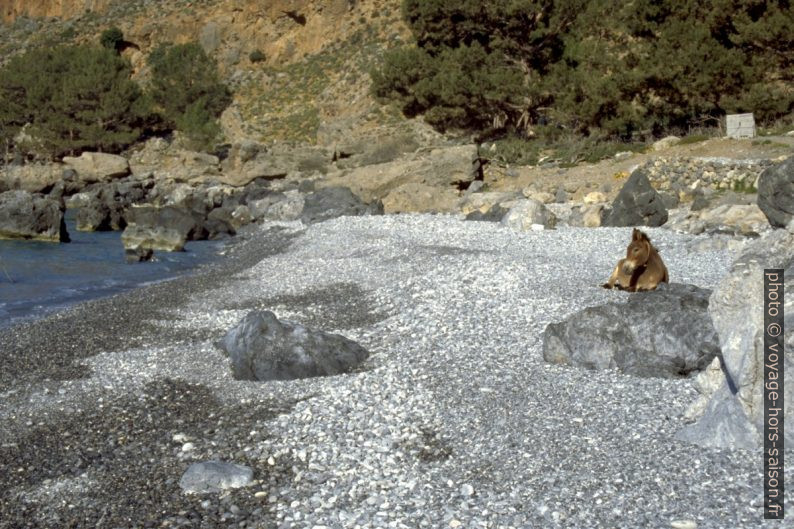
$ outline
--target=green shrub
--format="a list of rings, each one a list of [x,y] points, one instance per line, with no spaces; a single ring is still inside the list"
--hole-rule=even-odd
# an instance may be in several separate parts
[[[211,142],[216,138],[209,133],[219,131],[216,120],[232,100],[230,91],[220,80],[215,61],[209,57],[197,42],[178,45],[161,45],[152,52],[148,61],[152,70],[152,77],[149,89],[149,93],[166,126],[182,131],[201,148],[211,147]]]
[[[116,27],[112,27],[102,32],[100,39],[100,43],[103,47],[111,50],[120,51],[124,42],[124,36],[122,31]]]
[[[88,46],[60,46],[49,49],[38,49],[12,58],[0,73],[0,140],[11,141],[24,126],[29,140],[22,145],[16,146],[19,151],[48,158],[55,158],[88,150],[117,152],[135,142],[143,133],[151,118],[150,107],[140,88],[130,79],[131,68],[128,62],[108,49]]]
[[[254,50],[249,54],[249,58],[250,62],[255,63],[262,62],[266,60],[266,57],[264,53],[259,50]]]

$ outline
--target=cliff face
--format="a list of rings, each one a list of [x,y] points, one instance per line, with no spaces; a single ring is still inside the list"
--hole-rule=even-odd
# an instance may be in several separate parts
[[[4,23],[10,23],[20,16],[71,18],[89,11],[102,12],[107,9],[110,0],[0,0],[0,19]]]
[[[0,66],[11,56],[39,46],[52,46],[53,40],[62,43],[97,43],[102,31],[114,26],[122,30],[128,46],[124,53],[133,66],[133,79],[145,84],[149,73],[147,63],[149,54],[160,44],[196,41],[217,62],[220,74],[234,90],[235,101],[222,125],[230,138],[247,137],[263,140],[317,141],[379,126],[382,121],[401,121],[398,116],[386,113],[369,95],[369,70],[377,64],[384,50],[406,41],[410,33],[401,18],[399,0],[185,0],[0,0],[0,15],[6,23],[20,17],[45,18],[35,23],[0,24]],[[261,59],[251,59],[253,52]]]

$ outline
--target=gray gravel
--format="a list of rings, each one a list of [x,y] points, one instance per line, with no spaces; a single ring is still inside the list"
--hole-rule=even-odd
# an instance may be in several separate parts
[[[449,216],[405,215],[335,219],[317,225],[283,224],[278,232],[263,227],[240,248],[232,269],[211,271],[77,309],[0,336],[0,358],[14,352],[17,377],[0,381],[0,527],[402,527],[406,528],[637,527],[794,527],[792,522],[763,523],[761,453],[698,448],[673,439],[696,393],[688,380],[658,380],[544,364],[540,336],[546,325],[587,307],[631,295],[599,288],[628,244],[630,228],[572,229],[519,233],[494,223],[468,222]],[[334,377],[263,383],[232,380],[227,360],[214,344],[252,308],[270,309],[281,319],[290,319],[356,340],[373,354],[359,372]],[[711,249],[696,237],[651,228],[647,230],[670,270],[671,281],[711,288],[726,273],[735,252]],[[254,469],[254,485],[219,494],[184,495],[177,484],[189,464],[210,459],[242,464]],[[83,344],[60,363],[59,378],[34,359],[40,350],[48,362],[59,348],[70,351],[70,339]],[[97,311],[127,310],[111,331]],[[85,342],[84,333],[114,337]],[[57,348],[47,331],[56,327]]]

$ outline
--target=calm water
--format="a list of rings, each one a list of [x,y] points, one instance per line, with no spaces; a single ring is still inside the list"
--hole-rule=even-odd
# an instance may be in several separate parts
[[[119,232],[80,232],[75,229],[74,211],[68,211],[66,223],[72,242],[64,244],[24,241],[0,241],[0,328],[28,318],[41,316],[51,311],[83,301],[110,295],[139,286],[174,277],[216,258],[225,243],[216,241],[200,241],[188,243],[184,252],[155,252],[156,262],[126,264]]]

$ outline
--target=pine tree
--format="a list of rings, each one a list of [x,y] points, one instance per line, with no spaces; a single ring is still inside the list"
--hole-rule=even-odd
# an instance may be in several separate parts
[[[9,103],[0,106],[0,127],[6,136],[15,136],[23,126],[28,125],[24,132],[33,139],[26,145],[17,146],[20,150],[46,157],[55,158],[88,150],[116,152],[136,141],[141,136],[150,116],[147,101],[137,84],[130,79],[131,69],[129,63],[108,49],[88,46],[62,46],[50,49],[38,49],[13,58],[0,73],[0,99]]]
[[[214,135],[209,137],[210,131],[220,132],[216,120],[232,100],[230,91],[220,80],[215,61],[209,57],[196,42],[178,45],[162,45],[153,51],[148,59],[152,70],[152,78],[149,91],[154,102],[168,126],[182,130],[201,147],[209,147]]]

